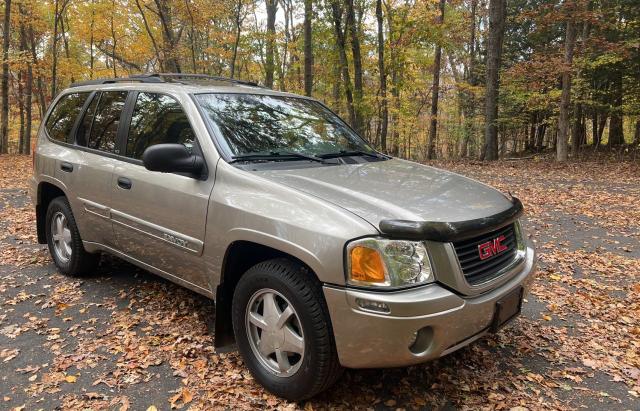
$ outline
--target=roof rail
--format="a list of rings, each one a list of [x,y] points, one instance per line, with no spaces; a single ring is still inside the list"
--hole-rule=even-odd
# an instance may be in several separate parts
[[[129,77],[131,79],[146,79],[155,78],[165,80],[195,79],[210,80],[228,82],[256,87],[260,87],[260,85],[255,82],[219,76],[203,74],[177,73],[147,73],[145,74],[136,74]]]
[[[261,87],[260,85],[254,82],[218,76],[214,76],[205,74],[174,73],[147,73],[143,74],[135,74],[125,78],[111,78],[99,79],[76,82],[72,83],[69,87],[75,87],[93,85],[112,84],[122,82],[160,83],[164,83],[172,80],[177,82],[181,79],[197,79],[218,81],[251,86],[256,87]]]
[[[82,86],[93,85],[112,84],[122,82],[131,82],[154,83],[161,83],[165,82],[160,78],[156,77],[138,77],[140,78],[132,77],[127,78],[110,78],[90,80],[77,82],[72,83],[69,87],[77,87]]]

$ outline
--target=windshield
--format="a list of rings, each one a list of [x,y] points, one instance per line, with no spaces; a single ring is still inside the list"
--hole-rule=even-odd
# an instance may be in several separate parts
[[[301,98],[245,94],[198,94],[196,97],[201,107],[219,130],[227,149],[232,157],[243,156],[249,154],[300,153],[314,156],[342,152],[376,153],[371,147],[334,114],[318,102]]]

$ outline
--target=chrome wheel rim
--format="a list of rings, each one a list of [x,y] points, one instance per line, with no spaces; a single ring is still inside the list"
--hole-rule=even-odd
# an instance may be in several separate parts
[[[66,217],[62,212],[58,211],[54,215],[51,221],[51,228],[53,248],[57,258],[61,263],[67,263],[70,259],[72,254],[72,250],[71,246],[72,242],[71,233],[68,225],[68,221]]]
[[[263,366],[272,373],[280,377],[287,377],[296,373],[303,362],[305,345],[304,336],[299,317],[291,303],[280,293],[271,289],[261,289],[253,294],[246,309],[246,328],[250,345],[253,352]]]

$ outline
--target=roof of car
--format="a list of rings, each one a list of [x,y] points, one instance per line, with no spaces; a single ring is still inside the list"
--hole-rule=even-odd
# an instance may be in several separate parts
[[[107,90],[131,90],[129,89],[156,91],[198,93],[231,93],[272,95],[296,97],[305,97],[295,94],[277,91],[260,86],[253,82],[221,77],[198,74],[170,73],[152,73],[154,74],[135,75],[124,78],[106,78],[73,83],[67,91],[73,90],[82,91]]]

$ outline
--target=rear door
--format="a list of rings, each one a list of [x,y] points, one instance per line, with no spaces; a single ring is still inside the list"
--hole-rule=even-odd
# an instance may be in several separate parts
[[[46,120],[44,129],[49,140],[57,144],[42,145],[40,151],[47,164],[42,168],[43,174],[60,182],[64,186],[73,210],[79,208],[75,197],[78,181],[78,164],[82,162],[82,153],[74,145],[74,132],[79,117],[92,92],[76,92],[63,95],[58,99]]]
[[[129,159],[115,167],[112,185],[112,219],[118,248],[124,253],[177,279],[207,290],[204,262],[202,258],[208,202],[213,186],[214,176],[211,171],[200,179],[184,175],[148,171],[142,164],[142,154],[147,147],[162,143],[182,143],[191,150],[199,150],[197,139],[188,116],[176,98],[163,93],[137,92],[129,99],[133,103],[131,118],[127,125],[126,139],[123,143],[124,155]]]
[[[123,132],[121,119],[128,93],[124,91],[104,91],[95,93],[87,106],[83,116],[77,127],[75,138],[77,146],[82,148],[81,156],[78,160],[78,164],[74,166],[76,175],[75,191],[81,212],[74,211],[83,240],[103,244],[111,247],[115,246],[110,209],[110,203],[112,195],[111,185],[113,180],[113,172],[118,160],[118,135]]]

